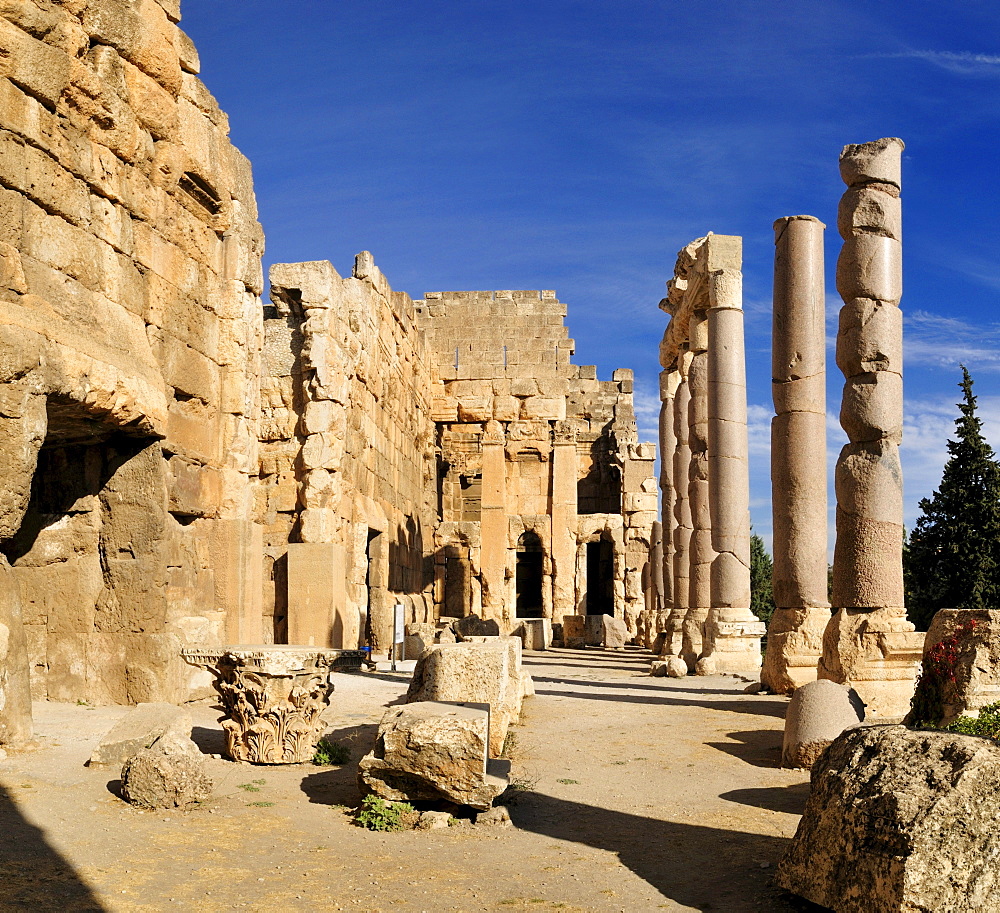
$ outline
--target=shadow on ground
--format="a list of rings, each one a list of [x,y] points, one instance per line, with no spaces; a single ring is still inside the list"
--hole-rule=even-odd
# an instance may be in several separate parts
[[[377,724],[361,724],[354,726],[328,730],[323,738],[350,747],[352,757],[343,765],[331,767],[317,767],[316,772],[302,777],[301,788],[312,804],[357,806],[361,798],[357,785],[358,763],[374,744],[378,729]]]
[[[783,733],[778,730],[753,730],[726,733],[727,737],[734,741],[728,742],[707,742],[706,745],[716,749],[754,766],[766,768],[777,768],[781,766],[782,743]]]
[[[72,912],[77,913],[103,913],[104,909],[73,868],[47,842],[42,831],[27,821],[18,808],[17,803],[6,789],[0,787],[0,910],[7,911],[19,910]]]
[[[774,871],[789,842],[786,838],[740,832],[695,824],[663,821],[578,803],[531,792],[523,794],[510,809],[511,819],[517,827],[557,839],[575,842],[617,854],[623,865],[648,882],[666,898],[701,911],[728,913],[735,910],[761,909],[773,913],[788,911],[822,913],[823,909],[787,894],[771,884]]]
[[[746,805],[796,815],[802,815],[809,795],[810,787],[809,783],[799,783],[779,787],[738,789],[721,794],[720,798]]]

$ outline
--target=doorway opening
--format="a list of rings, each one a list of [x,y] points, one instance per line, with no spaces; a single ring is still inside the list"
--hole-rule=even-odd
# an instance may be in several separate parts
[[[586,608],[588,615],[614,614],[614,547],[612,542],[604,540],[587,543],[587,585]]]
[[[516,560],[516,615],[521,618],[543,618],[543,574],[544,554],[542,544],[538,535],[532,531],[526,531],[518,541]]]

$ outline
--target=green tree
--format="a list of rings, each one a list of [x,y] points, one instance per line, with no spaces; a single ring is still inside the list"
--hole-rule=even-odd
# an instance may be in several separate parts
[[[768,623],[775,609],[772,590],[773,560],[766,550],[762,537],[752,532],[750,543],[750,564],[751,610],[760,620]]]
[[[920,500],[921,513],[904,549],[904,575],[908,616],[919,630],[926,630],[935,612],[942,608],[1000,608],[1000,466],[992,449],[983,437],[970,375],[963,364],[963,380],[960,384],[964,401],[958,404],[961,415],[956,421],[956,439],[947,442],[950,457],[944,467],[941,484],[931,497]]]

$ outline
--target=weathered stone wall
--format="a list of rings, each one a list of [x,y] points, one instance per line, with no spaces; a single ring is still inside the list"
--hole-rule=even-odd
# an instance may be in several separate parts
[[[361,253],[351,277],[341,278],[328,261],[277,265],[271,269],[272,308],[266,312],[264,399],[261,452],[266,533],[266,612],[274,618],[270,635],[296,643],[356,647],[359,638],[385,650],[391,640],[392,605],[401,600],[408,608],[408,620],[425,621],[427,613],[422,591],[432,578],[424,566],[435,520],[430,367],[410,296],[392,290],[368,253]],[[328,587],[310,587],[310,577],[331,581]]]
[[[178,3],[145,1],[37,2],[6,3],[0,13],[0,475],[0,546],[19,585],[35,697],[127,702],[182,698],[199,679],[178,658],[183,643],[254,638],[259,629],[251,475],[255,476],[262,240],[248,162],[227,140],[227,120],[198,78],[198,53],[178,26]]]
[[[418,306],[418,324],[425,333],[435,372],[434,418],[437,423],[442,522],[435,537],[436,601],[446,614],[484,613],[511,629],[519,616],[556,618],[588,610],[588,543],[608,542],[604,566],[590,562],[590,568],[604,567],[599,586],[607,591],[607,610],[626,620],[632,632],[644,599],[641,577],[657,502],[652,470],[656,446],[638,443],[632,401],[632,371],[618,371],[610,382],[597,380],[595,367],[570,364],[574,344],[564,323],[566,308],[551,291],[430,292]]]

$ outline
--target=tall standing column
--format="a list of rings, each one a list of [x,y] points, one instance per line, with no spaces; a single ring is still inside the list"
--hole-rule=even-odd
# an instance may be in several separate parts
[[[504,431],[499,422],[491,421],[485,424],[482,442],[481,549],[481,570],[483,615],[496,620],[505,634],[510,629],[514,617],[509,602],[506,575],[508,555],[508,518],[506,502],[506,467]]]
[[[837,288],[843,300],[837,343],[837,363],[846,378],[839,421],[850,439],[839,455],[836,471],[837,531],[833,575],[833,601],[838,610],[827,627],[819,670],[820,677],[852,684],[874,713],[888,717],[906,713],[920,654],[920,638],[905,618],[902,571],[902,476],[898,450],[902,435],[902,317],[898,306],[902,293],[900,177],[901,139],[890,138],[845,147],[840,158],[841,175],[848,187],[838,212],[838,227],[844,242],[837,268]]]
[[[687,381],[686,370],[690,360],[690,352],[682,354],[679,381],[674,398],[674,436],[676,443],[673,455],[674,503],[673,608],[668,618],[665,644],[667,671],[676,676],[686,674],[689,665],[683,658],[683,625],[690,607],[690,555],[692,523],[688,486],[691,453],[688,438],[688,414],[690,402],[690,389]]]
[[[706,628],[706,645],[698,665],[698,673],[755,673],[761,663],[761,639],[766,627],[750,611],[750,532],[746,378],[742,300],[741,245],[738,239],[717,240],[714,235],[708,239],[708,418],[709,444],[708,457],[712,558],[710,592],[711,610]]]
[[[565,615],[575,613],[575,571],[577,544],[577,451],[576,432],[570,422],[557,422],[554,429],[552,460],[552,537],[551,552],[553,568],[553,594],[552,619],[560,619]]]
[[[771,464],[774,565],[772,587],[776,608],[769,625],[761,682],[774,693],[788,693],[816,678],[824,631],[830,618],[827,590],[827,514],[825,326],[825,295],[823,241],[825,225],[813,216],[785,217],[774,222],[775,242],[772,343],[772,390],[775,412],[771,427]]]
[[[688,431],[691,456],[689,474],[689,497],[692,522],[690,576],[690,605],[684,621],[682,656],[688,664],[689,671],[696,671],[695,667],[705,650],[705,626],[711,606],[711,570],[715,555],[712,543],[712,524],[709,487],[708,372],[708,321],[705,311],[692,312],[689,328],[689,338],[692,355],[688,376],[690,399],[688,418]]]
[[[660,576],[662,581],[662,602],[656,630],[664,635],[657,651],[659,655],[668,655],[672,652],[667,634],[669,620],[674,607],[673,563],[675,518],[674,513],[675,504],[674,455],[677,443],[674,422],[674,399],[680,376],[678,371],[663,370],[660,376],[660,389],[661,407],[659,423],[661,510],[662,535]]]

